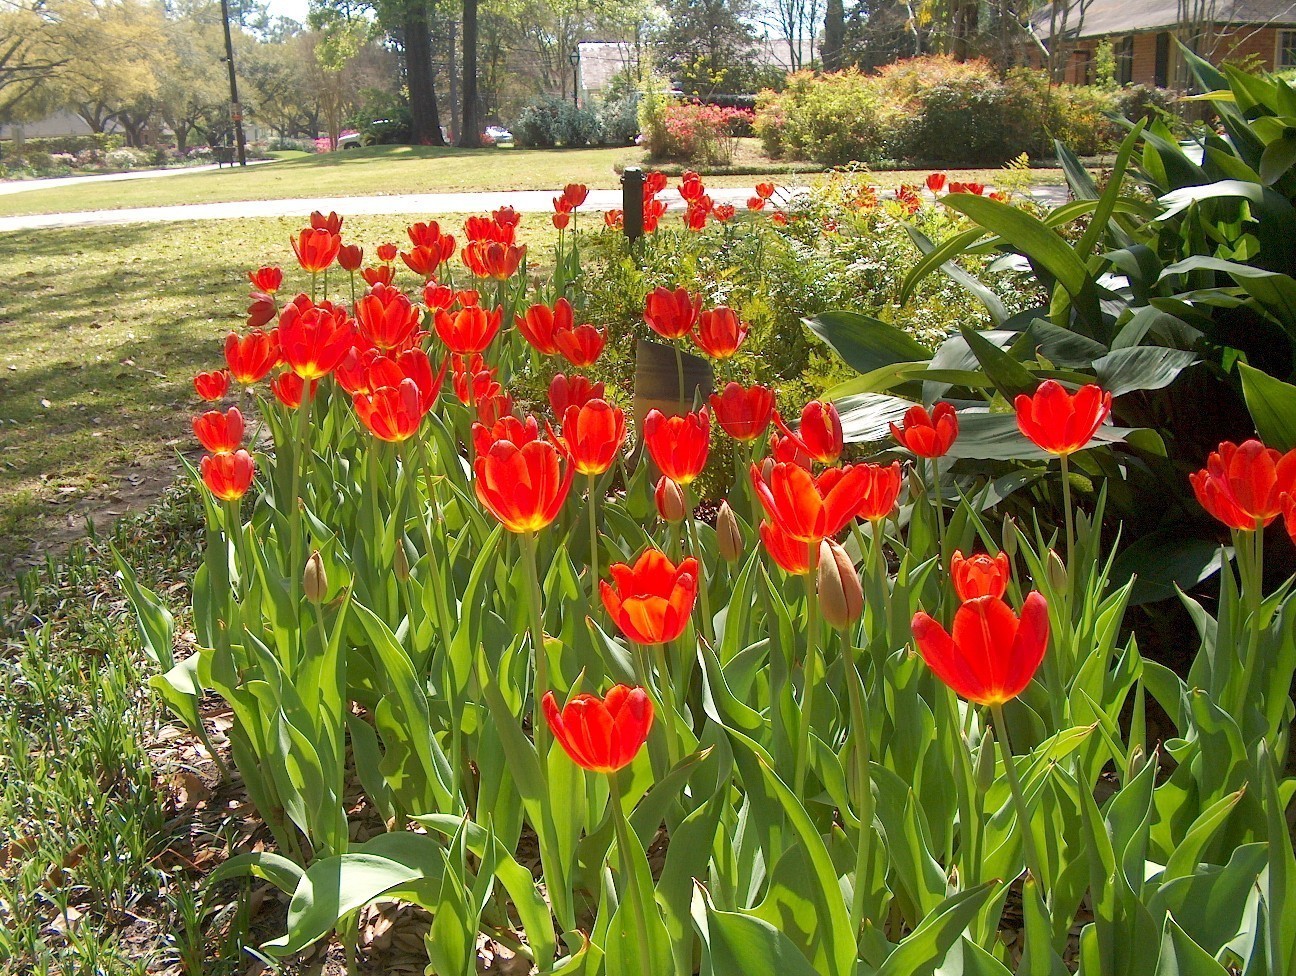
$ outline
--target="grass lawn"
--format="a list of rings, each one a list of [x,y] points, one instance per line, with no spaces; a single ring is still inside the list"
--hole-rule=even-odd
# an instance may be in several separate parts
[[[188,420],[198,405],[190,384],[194,372],[223,365],[222,341],[228,330],[243,328],[248,267],[277,262],[286,269],[285,289],[299,284],[287,238],[304,221],[284,218],[11,233],[0,248],[0,327],[7,338],[0,359],[0,585],[39,555],[83,534],[87,513],[100,523],[147,506],[181,471],[174,452],[194,449]],[[347,238],[365,245],[368,252],[384,240],[403,241],[406,216],[347,218]],[[539,260],[553,233],[547,221],[524,217],[522,239],[536,248]],[[458,227],[463,216],[442,218]]]
[[[275,199],[304,196],[319,197],[447,192],[553,189],[578,181],[594,188],[615,188],[618,184],[617,166],[644,164],[643,151],[633,148],[561,150],[480,149],[386,146],[291,158],[242,169],[236,167],[153,180],[100,183],[0,196],[0,215],[36,214],[183,204]],[[708,183],[718,186],[750,186],[766,175],[781,183],[810,180],[806,167],[773,162],[760,155],[757,140],[742,140],[734,165],[745,174],[708,176]],[[955,179],[994,182],[997,170],[951,170]],[[889,186],[921,178],[910,171],[875,174],[879,183]],[[1038,170],[1031,173],[1036,182],[1063,182],[1059,170]]]

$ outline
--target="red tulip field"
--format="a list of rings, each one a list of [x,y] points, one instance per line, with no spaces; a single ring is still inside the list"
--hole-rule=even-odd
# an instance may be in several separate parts
[[[115,549],[116,568],[152,672],[146,685],[224,785],[239,791],[250,832],[203,872],[196,900],[254,886],[275,905],[235,955],[292,972],[310,954],[347,973],[396,972],[372,932],[374,914],[396,905],[418,919],[417,965],[436,976],[506,973],[558,976],[1136,976],[1292,976],[1296,971],[1293,720],[1296,662],[1296,158],[1282,120],[1296,96],[1284,82],[1196,66],[1226,129],[1195,163],[1158,123],[1136,123],[1099,184],[1062,149],[1073,201],[1050,211],[1011,193],[930,177],[889,196],[854,178],[804,193],[762,183],[744,208],[714,204],[696,173],[674,183],[685,204],[664,203],[665,176],[647,175],[641,238],[626,238],[639,214],[589,214],[584,186],[568,185],[545,216],[500,209],[459,223],[411,222],[406,241],[352,240],[344,216],[316,212],[282,252],[248,255],[251,295],[244,327],[212,332],[210,368],[193,378],[192,434],[204,453],[188,471],[203,530],[188,605],[180,614],[129,546]],[[884,222],[902,259],[877,276],[898,301],[823,308],[776,332],[775,250],[802,261],[867,238]],[[553,221],[553,250],[518,243],[519,221]],[[919,328],[901,312],[921,295],[940,323]]]

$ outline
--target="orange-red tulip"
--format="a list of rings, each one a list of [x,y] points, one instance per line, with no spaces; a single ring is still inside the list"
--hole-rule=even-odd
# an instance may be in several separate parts
[[[762,520],[759,527],[759,532],[767,552],[777,565],[786,573],[798,576],[807,575],[815,569],[815,556],[818,550],[818,543],[805,541],[789,535],[769,520]]]
[[[1060,456],[1068,455],[1086,447],[1111,411],[1112,396],[1093,384],[1086,385],[1072,396],[1055,380],[1045,380],[1032,396],[1020,395],[1015,400],[1016,415],[1019,428],[1026,437],[1046,452]]]
[[[605,210],[604,217],[605,226],[609,229],[616,230],[622,229],[624,221],[624,211],[620,209]]]
[[[1230,528],[1247,531],[1271,524],[1282,510],[1282,496],[1296,492],[1296,449],[1281,455],[1277,450],[1265,447],[1259,440],[1251,439],[1240,445],[1224,442],[1209,457],[1205,468],[1189,476],[1195,494],[1203,508]]]
[[[250,487],[255,471],[255,465],[251,456],[246,450],[239,450],[233,453],[212,455],[205,455],[200,462],[200,473],[205,484],[215,497],[223,501],[235,501],[242,498]]]
[[[364,425],[379,439],[390,442],[401,442],[412,436],[417,430],[426,412],[417,384],[412,379],[404,379],[396,387],[388,386],[379,387],[370,394],[359,394],[354,397],[353,404],[357,415]]]
[[[736,209],[733,204],[726,203],[715,205],[711,215],[718,221],[724,223],[732,219],[736,214]]]
[[[543,304],[534,304],[523,314],[515,316],[515,325],[526,341],[539,352],[545,355],[557,355],[559,350],[554,340],[555,332],[572,328],[574,324],[574,313],[570,302],[565,298],[559,298],[553,307]]]
[[[420,311],[401,290],[379,283],[355,303],[355,318],[362,337],[384,352],[407,348],[416,341],[422,315]]]
[[[424,304],[428,311],[434,313],[443,310],[449,310],[456,302],[456,293],[451,287],[431,281],[426,283],[423,290]]]
[[[749,333],[749,328],[739,319],[735,311],[726,305],[701,312],[693,336],[695,344],[714,359],[727,359],[733,357]]]
[[[797,438],[781,436],[777,431],[772,431],[770,437],[770,456],[775,462],[794,463],[810,470],[813,460],[803,447]]]
[[[577,766],[590,771],[611,774],[630,764],[647,740],[653,721],[653,704],[643,688],[615,685],[603,700],[591,694],[579,694],[560,710],[552,691],[546,692],[542,700],[542,710],[555,739]]]
[[[687,514],[687,505],[682,488],[675,482],[663,474],[658,480],[654,489],[654,501],[660,518],[671,524],[676,524],[684,520]]]
[[[263,266],[247,274],[255,290],[272,295],[278,291],[282,284],[283,278],[283,271],[278,266]]]
[[[416,247],[434,247],[439,248],[444,235],[437,221],[429,221],[425,222],[416,222],[407,226],[407,234],[412,245]]]
[[[479,422],[473,425],[471,433],[475,450],[479,453],[487,453],[496,442],[503,440],[511,442],[514,446],[519,447],[541,439],[541,430],[538,422],[534,416],[519,418],[509,415],[500,418],[490,425]]]
[[[193,377],[193,384],[197,396],[204,401],[213,402],[220,400],[226,395],[229,386],[230,374],[225,368],[216,370],[200,372]]]
[[[927,176],[925,183],[926,188],[936,194],[945,188],[947,181],[947,176],[943,173],[934,173]]]
[[[691,332],[701,312],[702,304],[701,297],[692,295],[683,286],[672,291],[662,286],[647,294],[645,301],[644,318],[651,329],[666,339],[682,338]]]
[[[710,445],[710,417],[706,406],[699,411],[668,418],[655,408],[649,412],[644,423],[644,442],[653,461],[661,472],[681,485],[687,485],[697,478],[705,467]]]
[[[291,239],[291,243],[300,265],[306,272],[317,273],[325,271],[337,257],[341,244],[341,238],[325,229],[308,229],[301,230],[297,238]]]
[[[394,261],[398,252],[397,244],[388,242],[379,245],[377,249],[377,255],[380,261],[389,264]]]
[[[759,198],[767,200],[772,197],[775,191],[775,186],[771,183],[766,182],[756,184],[755,188],[756,194]]]
[[[558,515],[567,497],[574,475],[574,467],[569,463],[565,463],[559,450],[546,440],[534,440],[519,447],[509,440],[499,440],[478,455],[474,463],[474,488],[479,501],[510,531],[516,533],[533,533],[550,524]]]
[[[276,331],[265,333],[257,328],[242,338],[232,331],[226,338],[225,355],[230,374],[241,384],[249,385],[262,380],[280,360],[281,351]]]
[[[771,421],[775,402],[775,392],[759,384],[746,389],[736,382],[729,382],[721,392],[710,397],[710,405],[719,425],[731,438],[746,443],[753,442],[764,435]]]
[[[353,324],[345,309],[328,302],[313,305],[301,295],[295,302],[285,307],[280,316],[278,334],[282,359],[287,366],[305,381],[317,380],[329,374],[342,360],[353,346],[355,339]]]
[[[576,327],[554,331],[553,340],[560,354],[575,367],[584,368],[590,366],[598,360],[605,346],[607,338],[606,331],[586,322]]]
[[[982,596],[1002,597],[1006,591],[1011,574],[1010,558],[1002,551],[993,556],[986,553],[978,553],[966,558],[957,549],[951,559],[950,574],[954,589],[960,601],[965,602]]]
[[[582,406],[570,406],[563,417],[561,442],[578,474],[599,476],[611,468],[626,437],[625,412],[601,399],[592,399]]]
[[[276,302],[272,296],[264,292],[252,291],[250,295],[250,302],[247,308],[246,324],[248,328],[260,328],[275,318],[278,312]]]
[[[767,516],[785,533],[795,538],[818,545],[820,540],[836,536],[857,513],[861,497],[871,477],[862,465],[828,469],[815,478],[806,468],[794,463],[781,462],[773,464],[767,479],[757,465],[752,465],[750,472],[756,493]]]
[[[571,221],[571,216],[570,211],[557,211],[551,217],[551,221],[555,229],[564,230],[568,227]]]
[[[230,454],[237,450],[242,442],[244,431],[244,420],[240,411],[235,407],[231,407],[224,414],[213,409],[191,419],[194,435],[204,449],[213,454]]]
[[[506,280],[516,273],[526,255],[526,245],[519,246],[492,241],[478,241],[467,244],[461,253],[465,264],[475,277]]]
[[[578,208],[584,204],[588,195],[588,189],[586,185],[577,183],[566,184],[563,194],[563,198],[570,209],[574,209]]]
[[[800,426],[795,434],[785,423],[777,411],[774,415],[774,422],[786,437],[792,439],[804,453],[814,460],[826,464],[834,464],[840,457],[844,449],[844,435],[838,411],[832,403],[818,400],[814,400],[806,404],[802,411]]]
[[[333,235],[339,235],[344,220],[335,212],[331,210],[327,216],[320,211],[313,211],[310,216],[309,221],[311,228],[328,232]]]
[[[479,422],[485,425],[492,425],[496,423],[502,418],[512,414],[514,408],[512,400],[508,394],[501,392],[499,386],[495,383],[495,392],[479,397],[476,403],[477,418]]]
[[[930,459],[943,457],[949,452],[958,434],[958,421],[954,406],[943,401],[936,404],[930,414],[922,405],[915,405],[905,412],[901,425],[891,424],[890,428],[893,436],[899,444],[917,456]]]
[[[497,308],[489,314],[479,306],[472,305],[463,308],[453,314],[445,311],[438,311],[434,320],[436,333],[451,351],[461,356],[485,352],[498,332],[502,321],[502,309]]]
[[[465,404],[476,404],[488,398],[502,394],[502,388],[496,379],[496,370],[485,366],[480,354],[473,354],[470,358],[456,354],[451,356],[453,367],[453,386],[457,397]]]
[[[1282,502],[1284,522],[1286,529],[1294,544],[1296,544],[1296,492],[1292,492],[1294,493],[1283,496]]]
[[[427,280],[434,278],[440,265],[445,260],[439,247],[416,246],[409,251],[400,252],[401,259],[411,271]]]
[[[357,245],[344,245],[339,248],[337,259],[340,267],[349,272],[354,272],[359,269],[363,261],[363,249]]]
[[[924,612],[916,613],[912,625],[915,640],[924,659],[939,678],[963,698],[980,704],[999,705],[1021,694],[1035,675],[1047,647],[1049,632],[1048,607],[1045,599],[1039,592],[1030,592],[1024,603],[1020,619],[1004,601],[994,596],[977,597],[962,604],[956,612],[951,634]]]
[[[306,384],[295,372],[288,370],[277,375],[271,382],[271,389],[275,397],[281,404],[290,409],[297,409],[301,405]],[[310,398],[314,398],[318,384],[318,380],[310,382]]]
[[[759,196],[753,196],[748,198],[746,206],[749,211],[755,213],[763,210],[766,205],[766,199]]]
[[[899,461],[887,466],[872,464],[864,464],[855,466],[865,475],[862,485],[857,516],[864,519],[875,522],[885,519],[893,513],[901,489],[903,473]]]
[[[592,399],[605,399],[605,385],[602,381],[595,383],[583,376],[577,375],[567,376],[559,372],[552,380],[548,392],[548,399],[555,418],[564,418],[569,407],[574,406],[580,407]]]
[[[659,549],[647,549],[632,566],[620,562],[609,567],[614,583],[600,582],[600,596],[610,617],[629,640],[646,645],[666,643],[679,637],[687,626],[697,594],[699,565],[695,558],[687,557],[677,566]]]
[[[395,270],[389,263],[365,268],[361,272],[362,279],[370,286],[375,286],[379,284],[390,286],[394,280]]]

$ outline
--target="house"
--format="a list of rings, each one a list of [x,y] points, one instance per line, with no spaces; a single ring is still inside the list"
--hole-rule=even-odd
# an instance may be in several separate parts
[[[1088,84],[1095,80],[1095,57],[1101,43],[1111,43],[1115,57],[1117,82],[1183,88],[1188,83],[1176,39],[1216,65],[1226,60],[1255,63],[1270,71],[1296,68],[1296,0],[1058,0],[1035,14],[1028,25],[1035,41],[1026,58],[1034,67],[1047,67],[1050,47],[1059,80],[1075,84]]]

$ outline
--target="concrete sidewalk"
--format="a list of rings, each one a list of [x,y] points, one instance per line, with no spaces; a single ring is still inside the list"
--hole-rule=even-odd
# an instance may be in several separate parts
[[[344,216],[406,214],[415,217],[435,217],[442,214],[483,213],[506,205],[525,213],[553,213],[553,200],[562,190],[418,194],[319,198],[307,197],[261,201],[179,205],[97,211],[0,217],[0,232],[71,227],[294,216],[304,219],[314,210],[335,211]],[[621,190],[591,190],[582,211],[604,211],[621,207]],[[752,191],[747,187],[709,189],[715,203],[730,203],[743,210]],[[1065,186],[1042,186],[1031,191],[1036,200],[1052,208],[1069,199]],[[673,188],[659,195],[674,216],[682,213],[685,204]],[[802,188],[789,188],[788,192],[795,193]]]
[[[115,173],[79,176],[0,181],[0,196],[10,195],[40,190],[55,189],[100,182],[116,182],[158,178],[213,171],[221,168],[230,169],[230,166],[221,167],[216,164],[206,164],[196,166],[130,171]],[[271,162],[275,160],[257,160],[248,162],[248,166]]]

